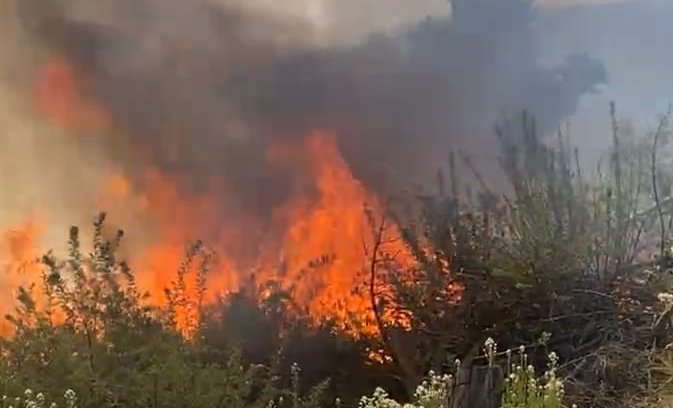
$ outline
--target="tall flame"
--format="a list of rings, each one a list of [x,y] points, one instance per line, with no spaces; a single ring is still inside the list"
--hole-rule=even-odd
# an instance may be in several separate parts
[[[307,310],[312,317],[318,320],[334,320],[343,330],[356,330],[362,334],[374,334],[377,330],[369,286],[371,259],[376,237],[376,225],[371,225],[365,214],[365,206],[379,218],[384,210],[378,199],[367,191],[359,181],[355,179],[340,153],[334,135],[316,132],[306,139],[304,150],[308,160],[309,173],[317,191],[314,197],[298,194],[282,210],[289,224],[281,245],[284,262],[281,285],[287,289],[293,288],[294,299]],[[398,262],[411,263],[411,258],[403,244],[393,239],[399,236],[397,229],[386,229],[386,235],[379,239],[387,244],[387,251],[398,254]],[[278,278],[273,275],[273,267],[265,271],[270,279]]]
[[[149,292],[151,302],[161,305],[166,303],[165,289],[174,285],[185,255],[185,243],[201,237],[217,252],[217,258],[207,276],[207,287],[202,300],[207,303],[215,301],[217,297],[242,288],[243,282],[256,281],[262,299],[264,283],[273,281],[289,293],[293,301],[317,323],[328,320],[344,331],[357,335],[370,335],[378,332],[371,293],[371,254],[376,245],[376,230],[370,219],[381,219],[385,210],[381,202],[354,177],[340,153],[335,135],[325,132],[315,132],[296,145],[282,145],[269,148],[267,160],[270,166],[288,166],[296,181],[296,188],[290,198],[273,212],[270,241],[254,259],[231,250],[237,241],[254,238],[258,228],[255,217],[239,213],[236,218],[222,215],[235,191],[229,191],[224,185],[214,183],[208,194],[184,195],[176,181],[179,174],[167,174],[147,165],[142,177],[132,176],[121,170],[111,173],[99,191],[99,210],[109,211],[115,223],[131,226],[130,238],[137,234],[139,239],[127,250],[140,288]],[[42,71],[36,85],[36,110],[48,119],[76,132],[111,130],[113,124],[105,110],[84,93],[76,71],[63,59],[54,59]],[[185,276],[182,301],[176,313],[176,325],[187,337],[193,332],[200,300],[198,274],[191,268]],[[26,226],[25,235],[5,237],[7,252],[0,259],[11,259],[11,268],[17,270],[20,260],[35,256],[34,236],[40,232]],[[386,242],[388,252],[397,254],[399,263],[408,264],[413,261],[404,245],[394,238],[400,233],[394,225],[379,239]],[[9,279],[8,284],[19,283]]]

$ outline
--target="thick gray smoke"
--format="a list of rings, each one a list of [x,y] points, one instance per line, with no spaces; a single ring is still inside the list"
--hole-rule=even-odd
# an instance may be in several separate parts
[[[498,117],[527,109],[536,115],[543,130],[553,130],[575,111],[580,97],[608,80],[603,64],[586,55],[570,55],[561,65],[551,68],[540,66],[534,29],[535,11],[528,0],[453,0],[451,18],[428,19],[402,32],[374,35],[353,46],[314,47],[309,27],[251,12],[235,5],[203,0],[119,0],[104,3],[87,0],[20,0],[19,13],[24,29],[43,45],[66,56],[81,72],[94,79],[88,91],[105,106],[128,137],[109,141],[116,160],[129,160],[124,145],[148,147],[154,152],[153,160],[165,169],[178,171],[188,179],[187,188],[200,188],[212,176],[228,178],[248,206],[265,210],[284,198],[286,179],[268,169],[265,163],[265,148],[272,143],[303,136],[308,130],[323,129],[335,131],[347,161],[360,179],[376,188],[393,181],[393,188],[431,173],[446,157],[450,148],[461,148],[493,157],[496,150],[491,130]]]

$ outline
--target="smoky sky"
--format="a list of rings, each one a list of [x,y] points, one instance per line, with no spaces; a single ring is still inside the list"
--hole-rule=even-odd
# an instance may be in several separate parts
[[[249,12],[233,3],[224,5],[204,0],[119,0],[107,3],[77,0],[21,0],[18,13],[24,28],[40,44],[66,57],[84,77],[92,78],[84,90],[105,106],[125,136],[110,137],[110,155],[120,161],[133,161],[127,146],[150,148],[154,164],[183,175],[186,190],[204,188],[211,177],[226,177],[248,206],[265,211],[286,197],[289,179],[266,165],[265,150],[271,144],[300,140],[309,130],[320,129],[335,131],[345,158],[357,176],[375,190],[395,188],[431,173],[446,159],[450,148],[480,153],[497,151],[492,131],[496,119],[527,109],[536,116],[542,132],[552,131],[576,111],[581,96],[599,91],[608,74],[600,61],[586,54],[570,54],[554,67],[541,66],[539,45],[532,27],[536,20],[536,9],[528,0],[453,0],[449,18],[429,18],[398,32],[374,34],[355,44],[325,47],[311,45],[311,31],[300,23]]]
[[[670,45],[670,40],[673,36],[673,2],[666,0],[639,0],[600,5],[585,5],[541,13],[537,23],[540,40],[545,46],[542,50],[544,60],[555,61],[565,54],[575,52],[590,53],[602,61],[610,74],[610,82],[602,87],[602,92],[582,99],[576,115],[570,119],[573,142],[580,148],[584,157],[590,161],[604,153],[610,144],[610,120],[608,114],[609,101],[616,101],[618,116],[633,123],[638,134],[656,127],[660,116],[673,100],[673,77],[670,73],[670,68],[673,64],[673,49]]]

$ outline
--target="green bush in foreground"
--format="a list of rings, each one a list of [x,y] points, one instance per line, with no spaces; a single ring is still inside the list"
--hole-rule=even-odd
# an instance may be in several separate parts
[[[563,384],[556,374],[557,358],[554,352],[549,355],[549,367],[542,377],[537,376],[533,367],[527,364],[528,360],[523,347],[519,351],[519,361],[513,364],[511,351],[506,352],[508,363],[508,375],[504,383],[500,407],[505,408],[562,408]],[[358,408],[455,408],[454,396],[457,384],[453,375],[430,372],[427,378],[417,386],[413,401],[409,403],[401,403],[390,397],[388,393],[381,388],[376,388],[372,395],[361,397]],[[293,365],[292,375],[293,379],[293,390],[283,395],[268,400],[266,407],[271,408],[288,406],[294,408],[318,408],[325,405],[320,404],[320,390],[316,389],[306,398],[301,397],[298,389],[300,369]],[[1,408],[41,408],[46,407],[55,408],[61,405],[48,401],[43,393],[36,394],[28,388],[22,398],[3,397]],[[495,342],[491,339],[487,339],[485,347],[490,367],[494,369],[496,355]],[[64,394],[64,407],[69,408],[78,407],[76,393],[69,389]],[[337,398],[336,405],[339,408],[343,406]],[[149,402],[147,406],[153,406]]]

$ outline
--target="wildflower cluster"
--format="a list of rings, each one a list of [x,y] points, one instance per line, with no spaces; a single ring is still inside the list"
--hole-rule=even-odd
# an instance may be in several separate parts
[[[428,376],[416,389],[413,403],[401,404],[390,397],[385,390],[378,388],[374,391],[373,395],[369,397],[362,397],[359,404],[359,408],[449,408],[448,406],[453,389],[454,381],[453,376],[449,375],[439,375],[431,371]]]
[[[54,402],[48,403],[47,399],[43,393],[39,393],[35,394],[31,389],[26,389],[23,398],[19,397],[13,398],[3,395],[0,404],[0,408],[58,408],[58,404]],[[77,397],[74,391],[69,389],[64,394],[65,408],[77,408]]]
[[[558,356],[553,352],[548,355],[549,363],[548,368],[542,378],[537,378],[534,367],[528,363],[528,359],[523,345],[519,350],[519,363],[515,364],[511,363],[511,352],[507,353],[509,362],[508,375],[505,381],[505,388],[502,400],[502,408],[561,408],[564,390],[563,383],[557,376]]]
[[[362,397],[358,405],[359,408],[413,408],[413,406],[409,404],[402,405],[393,399],[389,397],[388,393],[378,386],[371,397],[366,396]]]
[[[506,351],[508,368],[504,392],[502,398],[502,408],[562,408],[562,398],[564,393],[563,382],[557,377],[558,357],[554,351],[548,355],[549,363],[547,370],[541,378],[537,377],[533,366],[528,363],[525,347],[521,346],[518,353],[518,364],[513,364],[511,350]],[[372,396],[361,398],[359,408],[450,408],[456,379],[451,375],[439,375],[431,370],[427,378],[416,389],[413,403],[407,404],[402,404],[391,398],[385,390],[377,387]],[[484,352],[490,367],[495,366],[498,354],[496,342],[489,337],[484,344]],[[456,369],[460,369],[460,360],[455,360]]]
[[[657,297],[660,303],[661,302],[664,306],[668,307],[672,305],[673,305],[673,294],[663,292],[665,293],[659,293]]]
[[[431,371],[429,374],[428,379],[422,382],[417,388],[414,396],[415,400],[415,406],[426,408],[448,408],[447,405],[454,387],[454,379],[452,375],[445,374],[440,376]]]

